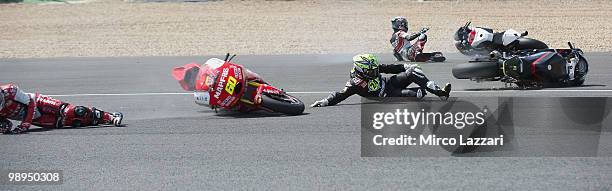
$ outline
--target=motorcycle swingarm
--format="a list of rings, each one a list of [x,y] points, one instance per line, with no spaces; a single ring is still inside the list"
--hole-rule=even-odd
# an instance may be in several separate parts
[[[281,90],[280,90],[273,86],[266,84],[260,84],[262,83],[251,81],[253,82],[248,82],[248,84],[245,95],[239,100],[242,102],[251,105],[257,106],[261,104],[261,96],[264,94],[282,95],[285,93]]]

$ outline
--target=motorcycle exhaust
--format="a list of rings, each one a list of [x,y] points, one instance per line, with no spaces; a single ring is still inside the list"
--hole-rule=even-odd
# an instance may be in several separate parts
[[[505,57],[505,55],[502,55],[503,54],[498,51],[493,51],[489,53],[489,58],[492,59],[497,59],[502,57],[503,56]],[[505,54],[505,52],[503,53]]]

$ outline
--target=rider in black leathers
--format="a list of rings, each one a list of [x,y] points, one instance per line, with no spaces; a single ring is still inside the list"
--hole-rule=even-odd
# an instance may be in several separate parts
[[[426,93],[423,89],[438,96],[443,100],[448,99],[451,89],[451,84],[446,84],[444,88],[440,88],[435,82],[429,80],[423,73],[417,64],[405,64],[401,65],[389,64],[379,64],[378,59],[373,54],[361,54],[353,57],[353,69],[351,70],[350,79],[346,84],[343,90],[333,93],[327,97],[312,104],[311,107],[319,107],[335,105],[339,103],[352,95],[357,94],[363,97],[413,97],[420,98],[424,97]],[[411,83],[415,83],[421,87],[406,89]],[[380,75],[380,73],[397,74],[387,78]]]

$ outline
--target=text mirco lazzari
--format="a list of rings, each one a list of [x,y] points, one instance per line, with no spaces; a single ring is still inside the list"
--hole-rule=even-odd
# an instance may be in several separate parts
[[[372,129],[381,130],[387,125],[396,125],[405,126],[413,130],[419,125],[423,126],[430,125],[441,125],[460,130],[464,129],[468,125],[479,126],[485,124],[486,109],[478,112],[432,112],[421,109],[421,111],[415,112],[404,109],[396,109],[395,112],[376,112],[373,114]],[[375,135],[372,140],[374,144],[379,146],[390,145],[406,145],[410,146],[415,145],[503,145],[503,135],[496,137],[465,137],[461,134],[455,137],[438,137],[435,135],[424,135],[422,134],[417,137],[404,134],[391,137],[386,137],[382,135]]]

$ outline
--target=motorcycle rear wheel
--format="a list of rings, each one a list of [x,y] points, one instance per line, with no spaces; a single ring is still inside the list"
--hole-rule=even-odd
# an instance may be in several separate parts
[[[483,78],[492,78],[500,76],[501,72],[497,63],[495,62],[471,62],[457,65],[452,68],[452,72],[454,77],[458,79],[462,79]]]
[[[262,97],[262,107],[277,112],[283,113],[289,115],[298,115],[302,114],[305,108],[304,103],[300,100],[288,94],[284,94],[283,96],[264,94]]]

